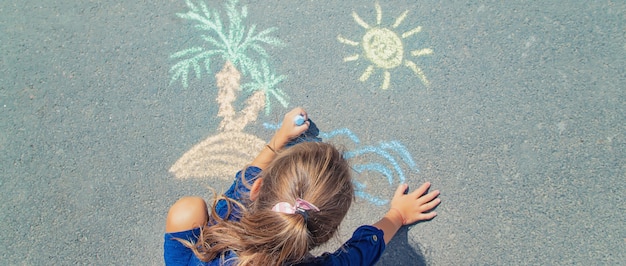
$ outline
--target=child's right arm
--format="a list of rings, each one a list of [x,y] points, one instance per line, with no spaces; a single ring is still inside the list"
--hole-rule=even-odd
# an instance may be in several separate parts
[[[401,226],[411,224],[420,221],[433,219],[436,215],[436,212],[431,212],[440,202],[438,190],[426,193],[431,184],[427,182],[411,193],[405,194],[404,193],[408,187],[405,183],[398,187],[391,202],[390,210],[384,215],[382,219],[372,225],[378,228],[384,232],[384,240],[386,245],[390,241],[397,232]]]
[[[289,141],[305,132],[311,123],[307,119],[307,112],[302,108],[298,107],[293,109],[285,115],[281,126],[269,142],[259,154],[255,158],[251,163],[252,166],[255,166],[261,169],[265,169],[275,157],[277,152],[281,150]],[[294,121],[297,116],[301,116],[306,120],[302,125],[297,125]]]

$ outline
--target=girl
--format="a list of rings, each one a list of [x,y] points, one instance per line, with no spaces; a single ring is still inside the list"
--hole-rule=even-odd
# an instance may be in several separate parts
[[[437,214],[431,211],[440,203],[438,190],[427,193],[430,184],[426,183],[413,192],[404,194],[408,187],[405,183],[397,187],[388,211],[376,224],[360,226],[345,244],[334,253],[326,253],[318,257],[312,257],[309,253],[312,249],[326,242],[333,237],[351,205],[354,195],[349,165],[340,152],[330,145],[320,142],[304,142],[282,150],[289,141],[299,136],[311,126],[303,108],[296,108],[285,115],[282,125],[271,140],[247,168],[237,173],[234,183],[224,195],[215,197],[210,214],[204,200],[197,197],[186,197],[179,200],[170,208],[167,218],[164,251],[166,265],[372,265],[379,259],[387,244],[401,226],[434,218]],[[298,127],[293,120],[301,114],[306,122]]]

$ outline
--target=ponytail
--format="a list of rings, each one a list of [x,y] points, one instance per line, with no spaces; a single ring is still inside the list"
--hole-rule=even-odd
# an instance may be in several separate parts
[[[330,144],[309,142],[299,144],[279,153],[277,157],[260,175],[264,180],[261,186],[258,198],[247,207],[233,200],[227,199],[229,204],[237,204],[241,214],[240,221],[222,220],[214,211],[210,213],[209,226],[203,228],[197,244],[187,244],[202,261],[210,261],[230,251],[237,255],[237,265],[280,265],[299,262],[306,257],[310,250],[326,242],[333,237],[350,206],[354,196],[349,166],[342,154]],[[295,202],[299,197],[318,207],[320,211],[306,211],[306,213],[284,213],[271,210],[278,202]],[[225,197],[216,197],[212,206],[216,206],[218,200]]]

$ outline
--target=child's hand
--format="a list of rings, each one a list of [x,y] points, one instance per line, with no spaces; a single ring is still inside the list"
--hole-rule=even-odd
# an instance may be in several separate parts
[[[430,183],[426,182],[413,192],[406,194],[403,193],[409,187],[405,184],[403,184],[398,187],[391,202],[390,213],[396,211],[401,217],[403,225],[411,224],[420,221],[433,219],[437,215],[436,212],[428,212],[437,207],[441,200],[437,197],[440,193],[438,189],[429,193],[425,194],[430,186]]]
[[[277,132],[275,136],[276,145],[279,150],[283,145],[290,141],[290,140],[299,136],[307,130],[309,129],[310,123],[308,119],[306,111],[302,108],[298,107],[285,114],[282,124],[280,128]],[[303,117],[305,122],[302,125],[298,126],[295,121],[300,114]]]
[[[272,161],[275,157],[278,151],[280,151],[290,140],[299,136],[303,133],[307,131],[310,125],[306,112],[303,108],[298,107],[285,114],[282,124],[270,141],[260,153],[255,158],[251,163],[252,166],[255,166],[261,169],[265,169]],[[299,115],[305,121],[300,125],[296,125],[296,119]],[[300,119],[298,122],[302,122]]]

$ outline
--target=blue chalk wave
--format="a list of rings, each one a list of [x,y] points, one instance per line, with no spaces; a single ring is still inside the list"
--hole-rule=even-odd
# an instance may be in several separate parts
[[[345,152],[344,157],[351,162],[353,170],[358,174],[353,180],[355,187],[355,194],[359,197],[364,199],[375,205],[386,205],[389,201],[388,196],[384,197],[372,194],[366,191],[368,186],[357,179],[363,177],[365,173],[372,172],[385,180],[391,188],[394,184],[401,184],[406,182],[407,178],[406,172],[418,172],[419,170],[411,155],[404,145],[397,141],[389,141],[381,142],[376,145],[366,145],[362,144],[359,138],[349,128],[341,128],[326,132],[319,131],[317,137],[326,140],[338,138],[345,138],[356,147]],[[264,127],[269,130],[276,130],[280,128],[280,124],[264,123]]]

